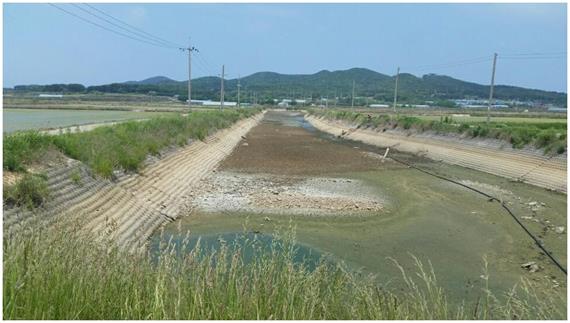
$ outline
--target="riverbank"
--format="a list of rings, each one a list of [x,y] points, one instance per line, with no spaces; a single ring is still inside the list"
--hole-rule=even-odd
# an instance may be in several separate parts
[[[455,137],[417,133],[388,129],[362,127],[357,123],[340,120],[334,120],[309,114],[306,119],[314,126],[322,131],[351,140],[358,141],[375,146],[384,147],[392,147],[397,150],[425,156],[431,159],[474,169],[514,180],[566,193],[567,189],[566,177],[567,173],[566,165],[567,159],[566,154],[551,156],[546,156],[538,152],[527,150],[518,150],[495,141],[473,140]]]
[[[98,236],[111,239],[124,248],[133,251],[142,246],[150,234],[163,223],[175,219],[184,208],[185,203],[184,196],[189,188],[197,183],[199,179],[209,172],[232,151],[239,141],[261,118],[261,113],[241,120],[231,119],[237,116],[231,112],[220,112],[222,117],[229,117],[221,124],[210,121],[208,130],[223,128],[200,140],[193,140],[180,148],[171,145],[168,151],[161,150],[159,155],[147,156],[143,161],[145,166],[139,168],[137,173],[113,170],[113,178],[107,178],[96,175],[96,170],[78,160],[59,155],[59,159],[51,164],[45,164],[42,170],[49,189],[49,197],[45,203],[34,208],[29,208],[25,205],[4,206],[4,236],[17,236],[22,230],[33,229],[35,225],[53,222],[59,217],[80,219],[81,225],[88,231],[97,233]],[[115,133],[117,127],[131,129],[140,127],[152,137],[152,128],[145,127],[145,122],[138,122],[134,124],[121,124],[104,130],[104,134]],[[91,138],[99,138],[98,129],[91,132],[68,135],[70,136],[87,135]],[[88,149],[90,142],[81,137],[72,142],[82,143]],[[167,129],[160,127],[170,139],[169,131],[176,131],[176,128]],[[190,130],[199,132],[205,129],[198,128]],[[137,138],[130,136],[129,141]],[[202,120],[207,120],[207,113]],[[187,136],[182,143],[187,143]],[[26,148],[33,149],[33,145]]]

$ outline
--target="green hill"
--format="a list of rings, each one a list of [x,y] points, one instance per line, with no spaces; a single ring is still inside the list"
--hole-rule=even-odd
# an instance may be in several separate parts
[[[273,72],[259,72],[240,79],[242,101],[249,101],[255,92],[259,102],[268,102],[273,99],[339,97],[339,104],[350,102],[353,80],[355,84],[355,96],[361,99],[367,98],[372,102],[391,102],[393,97],[395,77],[383,74],[364,68],[353,68],[348,70],[336,71],[323,70],[313,74],[281,74]],[[400,73],[399,101],[403,103],[423,103],[427,101],[441,101],[449,99],[477,98],[484,99],[488,97],[489,86],[464,81],[443,75],[429,74],[418,77],[411,74]],[[90,92],[95,91],[110,93],[146,93],[153,91],[160,95],[179,95],[181,99],[185,99],[187,94],[187,82],[172,80],[162,76],[135,82],[116,83],[83,88],[73,84],[73,90]],[[503,85],[497,85],[495,89],[495,99],[505,100],[537,101],[566,107],[567,93],[547,91]],[[193,98],[219,100],[220,81],[219,77],[202,77],[192,80]],[[16,86],[15,91],[23,91],[27,90],[42,91],[58,90],[64,93],[67,89],[63,83],[56,87],[52,85],[40,86]],[[235,100],[237,95],[237,79],[225,80],[226,100]]]

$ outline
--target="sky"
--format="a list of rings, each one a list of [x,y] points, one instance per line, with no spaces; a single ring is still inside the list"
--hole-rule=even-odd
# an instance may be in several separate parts
[[[324,69],[333,71],[357,67],[367,68],[394,76],[399,65],[404,72],[419,76],[429,73],[442,74],[477,83],[490,84],[493,53],[498,53],[495,83],[567,92],[567,4],[301,4],[128,4],[96,3],[93,7],[146,32],[177,44],[186,45],[190,42],[200,51],[193,56],[193,77],[220,74],[222,63],[229,79],[262,71],[270,71],[288,74],[311,74]],[[23,84],[78,83],[92,85],[143,79],[159,75],[179,80],[187,79],[187,55],[178,49],[153,46],[118,35],[88,23],[45,3],[32,4],[3,4],[3,87]],[[63,9],[120,32],[125,32],[92,16],[71,4],[57,4]],[[507,59],[525,53],[563,53],[562,57],[543,59]],[[91,8],[77,4],[85,10],[98,13]]]

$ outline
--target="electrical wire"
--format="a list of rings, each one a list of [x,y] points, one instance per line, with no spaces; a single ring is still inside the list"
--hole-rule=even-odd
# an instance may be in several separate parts
[[[132,29],[157,40],[167,44],[170,44],[177,47],[184,47],[184,46],[167,40],[149,33],[141,29],[131,25],[117,18],[116,18],[109,14],[87,3],[83,3],[84,5],[89,7],[103,15],[104,15]]]
[[[130,39],[148,44],[159,47],[166,48],[170,48],[165,46],[159,45],[155,43],[150,42],[143,39],[137,38],[130,35],[126,34],[123,33],[110,28],[108,28],[98,23],[92,21],[74,13],[69,11],[54,4],[50,3],[48,3],[49,5],[54,7],[61,11],[66,13],[79,19],[90,24],[116,34]]]
[[[492,60],[492,58],[488,56],[478,57],[445,63],[425,65],[411,66],[403,67],[400,69],[413,70],[420,70],[433,69],[444,68],[476,64],[483,62]]]
[[[567,276],[567,269],[544,247],[542,242],[528,230],[528,229],[515,215],[506,204],[505,202],[487,193],[481,191],[468,185],[462,183],[454,180],[432,172],[426,170],[417,166],[394,157],[388,157],[397,162],[417,170],[421,172],[466,188],[484,196],[490,201],[495,201],[499,203],[503,209],[505,209],[513,219],[525,232],[535,243],[539,248],[553,263],[557,267]]]
[[[70,4],[82,11],[92,16],[97,18],[125,31],[128,33],[134,34],[135,36],[157,44],[161,46],[172,48],[179,48],[179,46],[173,46],[167,43],[160,41],[154,40],[153,38],[146,36],[142,33],[134,32],[122,26],[111,21],[92,12],[74,3]]]

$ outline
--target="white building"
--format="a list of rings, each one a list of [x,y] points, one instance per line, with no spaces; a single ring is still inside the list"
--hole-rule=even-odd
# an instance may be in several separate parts
[[[42,98],[63,98],[63,95],[61,94],[39,94],[39,97]]]
[[[220,106],[220,101],[202,100],[196,100],[192,99],[192,103],[193,105],[204,106]],[[224,101],[224,106],[233,107],[233,106],[237,106],[237,102]],[[188,100],[185,101],[188,102]]]

